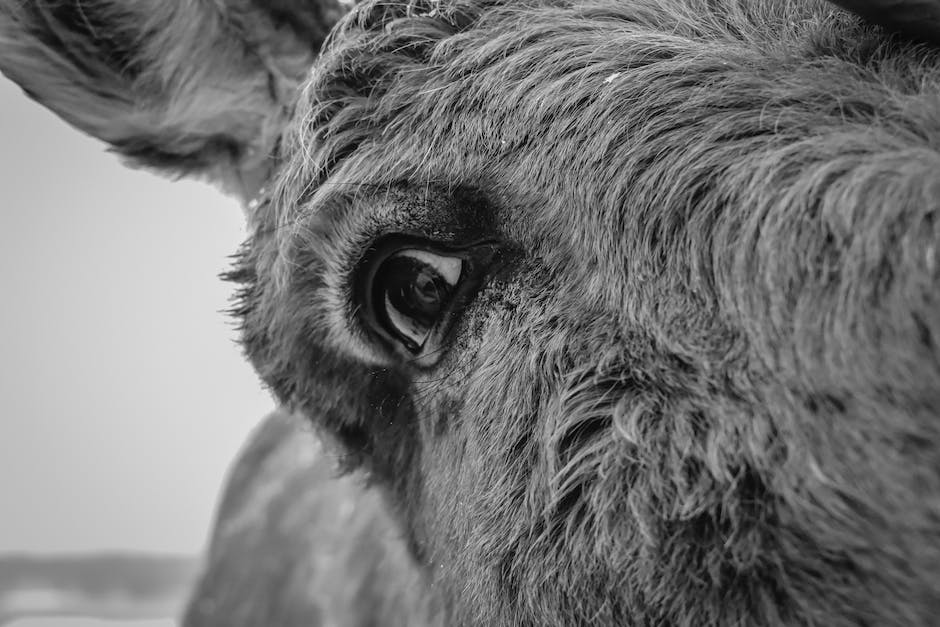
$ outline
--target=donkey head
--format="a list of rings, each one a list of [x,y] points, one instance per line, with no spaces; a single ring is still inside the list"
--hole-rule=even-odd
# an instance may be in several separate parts
[[[938,3],[844,3],[869,21],[822,3],[652,0],[369,2],[340,20],[321,51],[323,33],[342,8],[329,2],[123,3],[5,0],[0,6],[0,67],[37,99],[141,165],[212,177],[247,200],[252,233],[230,278],[242,284],[237,308],[247,355],[282,403],[306,416],[354,468],[363,468],[384,493],[417,562],[456,625],[707,624],[929,625],[940,610],[940,265],[940,57],[927,44],[937,41]]]

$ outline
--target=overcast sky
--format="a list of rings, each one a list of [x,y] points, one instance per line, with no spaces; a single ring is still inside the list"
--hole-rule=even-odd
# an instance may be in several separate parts
[[[202,549],[223,472],[252,427],[274,405],[234,345],[235,331],[222,312],[233,287],[217,279],[245,234],[238,204],[203,183],[167,181],[149,173],[126,169],[95,140],[83,136],[22,95],[13,84],[0,76],[0,179],[3,202],[0,212],[0,524],[0,550],[44,551],[118,549],[194,552]]]

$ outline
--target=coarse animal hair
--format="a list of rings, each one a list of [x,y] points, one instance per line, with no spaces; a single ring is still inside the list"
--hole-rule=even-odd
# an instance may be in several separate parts
[[[940,231],[940,72],[938,2],[900,3],[894,12],[857,8],[868,22],[825,2],[714,0],[457,0],[392,2],[375,0],[356,7],[334,27],[301,88],[264,114],[291,118],[265,155],[265,184],[247,212],[252,233],[228,278],[241,285],[235,308],[246,354],[287,411],[308,423],[347,474],[330,480],[311,440],[275,416],[236,465],[222,503],[207,568],[185,625],[385,624],[489,625],[932,625],[940,611],[940,320],[937,253]],[[473,296],[461,301],[435,355],[411,358],[372,330],[360,293],[381,248],[397,237],[435,252],[490,248],[494,254]],[[363,604],[312,600],[339,581],[360,592]]]

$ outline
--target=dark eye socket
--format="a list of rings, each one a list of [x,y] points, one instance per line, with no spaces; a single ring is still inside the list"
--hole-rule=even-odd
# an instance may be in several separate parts
[[[371,334],[380,338],[396,352],[411,358],[417,358],[425,365],[432,363],[439,354],[444,337],[460,311],[471,299],[497,252],[496,245],[481,244],[463,248],[450,248],[411,238],[393,238],[378,243],[365,255],[356,277],[360,316]]]

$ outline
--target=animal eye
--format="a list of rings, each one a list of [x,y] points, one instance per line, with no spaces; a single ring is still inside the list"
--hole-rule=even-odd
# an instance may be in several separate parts
[[[397,241],[393,238],[372,248],[362,260],[356,279],[360,316],[371,335],[380,338],[396,352],[408,357],[418,357],[417,364],[428,365],[439,355],[445,336],[462,309],[469,302],[496,254],[496,247],[488,244],[450,250],[415,240]]]
[[[372,303],[376,308],[379,320],[390,335],[398,337],[406,348],[416,354],[421,352],[432,330],[441,320],[459,283],[463,269],[463,261],[459,258],[440,255],[417,249],[406,249],[389,256],[378,268],[373,283]]]

